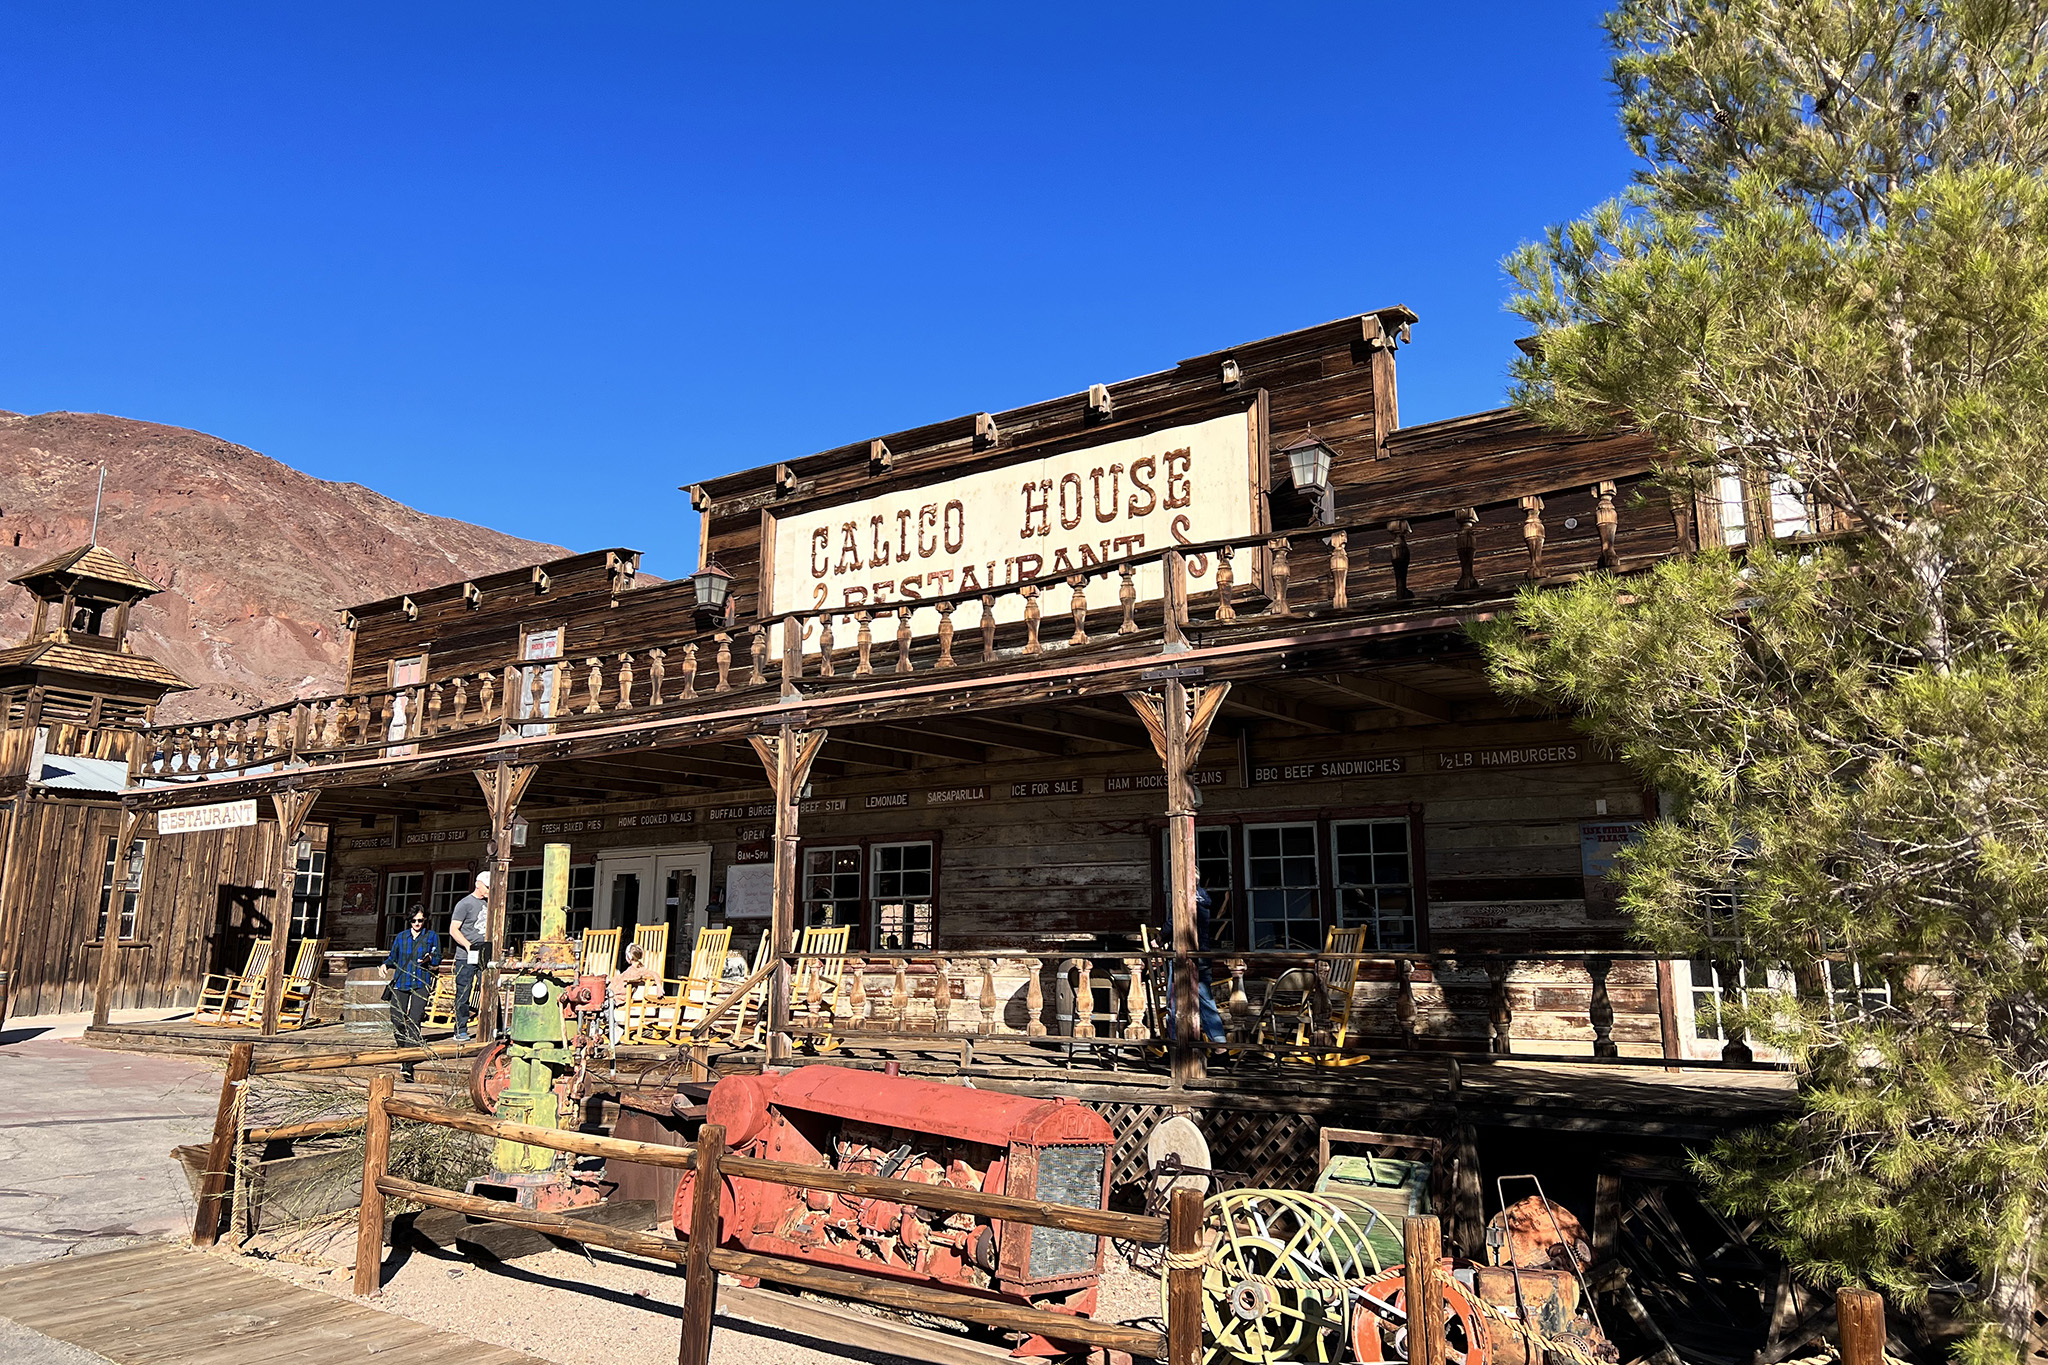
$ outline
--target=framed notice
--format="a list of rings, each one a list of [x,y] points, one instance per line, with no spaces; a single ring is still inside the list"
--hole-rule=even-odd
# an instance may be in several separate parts
[[[932,597],[1060,579],[1122,559],[1183,544],[1255,535],[1265,530],[1263,406],[1250,402],[1243,409],[1075,449],[1039,454],[822,506],[763,514],[762,615],[813,609],[894,609]],[[1139,568],[1134,583],[1140,602],[1163,596],[1164,569],[1156,563]],[[1191,592],[1213,583],[1214,556],[1194,556],[1188,562]],[[998,622],[1022,620],[1026,603],[1020,593],[996,599]],[[920,607],[910,617],[914,636],[934,634],[939,613]]]
[[[727,920],[769,920],[772,916],[773,894],[773,863],[767,862],[746,864],[736,863],[727,866],[725,889],[725,915]]]

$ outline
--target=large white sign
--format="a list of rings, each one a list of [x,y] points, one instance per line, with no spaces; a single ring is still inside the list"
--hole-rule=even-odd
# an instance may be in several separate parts
[[[1038,581],[1049,590],[1066,576],[1144,552],[1258,532],[1256,411],[1244,411],[1088,448],[992,468],[846,503],[772,518],[769,614],[810,609],[890,610],[922,599]],[[1141,601],[1163,594],[1163,571],[1156,563],[1138,570],[1135,586]],[[1092,580],[1089,604],[1094,613],[1115,606],[1114,578]],[[999,622],[1023,618],[1021,595],[1009,594],[997,603]],[[912,628],[920,636],[937,629],[937,613],[919,609]],[[1198,581],[1212,572],[1213,559],[1201,556],[1188,566]],[[1058,592],[1042,606],[1047,616],[1065,612],[1068,598]],[[956,617],[956,627],[977,627],[979,612]]]
[[[252,826],[257,823],[257,803],[253,798],[198,806],[162,810],[157,813],[156,824],[158,835],[166,835],[212,831]]]

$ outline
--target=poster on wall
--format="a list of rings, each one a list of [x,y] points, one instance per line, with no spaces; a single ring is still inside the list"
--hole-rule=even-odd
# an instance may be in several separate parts
[[[738,920],[767,920],[772,917],[773,895],[773,863],[768,863],[729,865],[726,870],[725,891],[725,916],[728,922]]]
[[[1124,558],[1173,546],[1255,534],[1261,529],[1258,413],[1251,409],[1078,449],[1028,459],[826,507],[767,516],[764,526],[767,586],[763,614],[833,607],[847,612],[1066,576]],[[1155,600],[1163,594],[1163,571],[1157,563],[1141,567],[1134,580],[1139,601]],[[1201,591],[1213,571],[1214,556],[1193,556],[1188,563],[1192,591]],[[1022,620],[1026,603],[1019,594],[997,598],[997,621]],[[913,634],[935,634],[940,615],[929,608],[912,612]],[[1249,581],[1249,562],[1237,570],[1240,584]]]

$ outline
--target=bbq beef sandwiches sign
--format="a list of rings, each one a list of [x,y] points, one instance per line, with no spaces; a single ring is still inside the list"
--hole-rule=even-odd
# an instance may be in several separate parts
[[[772,594],[763,614],[802,610],[893,611],[921,600],[1039,581],[1049,584],[1143,552],[1257,533],[1261,528],[1259,411],[1255,408],[1075,450],[1025,459],[863,498],[765,518]],[[1134,582],[1141,601],[1163,596],[1164,570],[1156,563],[1139,567]],[[997,598],[996,619],[1006,622],[1023,618],[1024,601],[1014,593]],[[939,614],[918,608],[911,617],[914,634],[935,633]],[[1188,564],[1192,578],[1211,577],[1214,557],[1196,556]]]

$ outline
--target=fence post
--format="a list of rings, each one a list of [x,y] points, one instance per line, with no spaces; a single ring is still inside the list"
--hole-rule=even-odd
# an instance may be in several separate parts
[[[1167,1365],[1200,1365],[1203,1357],[1202,1276],[1202,1244],[1203,1200],[1201,1190],[1188,1186],[1177,1186],[1170,1196],[1167,1269],[1168,1312],[1167,1317]]]
[[[1409,1365],[1445,1365],[1447,1348],[1444,1296],[1440,1286],[1441,1229],[1437,1218],[1427,1214],[1406,1217],[1403,1232]]]
[[[1867,1289],[1845,1288],[1837,1293],[1837,1315],[1842,1365],[1884,1365],[1887,1332],[1883,1297],[1878,1293]]]
[[[393,1094],[394,1080],[389,1071],[374,1076],[369,1083],[365,1136],[365,1151],[353,1290],[355,1296],[367,1296],[379,1290],[384,1232],[385,1198],[377,1184],[387,1173],[390,1141],[390,1120],[384,1104]]]
[[[698,1138],[685,1271],[686,1279],[678,1365],[708,1365],[716,1305],[717,1277],[711,1266],[711,1252],[721,1238],[720,1215],[721,1176],[719,1170],[725,1147],[725,1130],[721,1124],[705,1123]]]
[[[220,1093],[214,1128],[201,1181],[191,1240],[195,1247],[211,1247],[216,1241],[222,1215],[222,1205],[237,1138],[238,1101],[253,1062],[253,1044],[244,1042],[232,1045]]]

